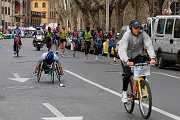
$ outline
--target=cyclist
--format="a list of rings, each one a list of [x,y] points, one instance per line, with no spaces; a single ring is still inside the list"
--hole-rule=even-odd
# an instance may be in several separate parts
[[[108,58],[110,56],[112,48],[113,48],[114,52],[114,62],[116,62],[116,50],[115,52],[116,46],[116,35],[115,28],[112,28],[112,31],[109,32],[107,38],[108,36],[109,41],[108,52]]]
[[[127,102],[127,92],[128,85],[130,81],[130,78],[132,74],[131,69],[129,66],[133,66],[136,63],[141,63],[145,61],[143,59],[144,45],[147,50],[147,52],[150,58],[150,64],[155,64],[155,54],[151,39],[150,38],[148,34],[144,31],[142,29],[142,24],[137,20],[132,20],[129,25],[130,30],[126,31],[119,43],[118,53],[120,57],[124,74],[123,77],[122,99],[121,99],[123,103]]]
[[[90,31],[90,27],[86,27],[86,29],[84,35],[84,40],[85,54],[85,59],[83,60],[87,60],[88,58],[88,54],[90,49],[92,36],[92,32]]]
[[[17,22],[16,27],[14,30],[14,36],[17,37],[18,37],[19,41],[19,43],[20,49],[22,44],[21,39],[21,34],[22,36],[21,32],[22,32],[20,28],[19,27],[19,22],[18,24]],[[14,42],[13,46],[14,50],[14,54],[16,54],[16,43],[14,38]]]
[[[55,34],[56,46],[56,54],[58,54],[58,49],[60,45],[60,40],[59,31],[59,27],[56,27]]]
[[[60,47],[62,51],[62,56],[61,54],[62,58],[64,55],[66,43],[67,34],[65,25],[64,27],[63,25],[61,32],[60,30]]]
[[[77,47],[77,45],[79,41],[79,32],[78,34],[77,29],[78,28],[74,27],[74,31],[72,33],[72,41],[74,49],[73,57],[74,56],[75,58],[75,54]]]
[[[59,59],[56,54],[52,51],[48,51],[50,52],[46,52],[42,54],[39,60],[36,65],[34,74],[37,74],[37,72],[40,68],[40,66],[43,61],[47,63],[48,65],[52,64],[53,61],[57,62],[59,70],[60,75],[63,74],[62,66],[60,61],[59,60]]]
[[[52,44],[52,40],[53,34],[50,27],[48,27],[48,31],[45,32],[45,35],[46,45],[48,49],[48,51],[50,51]]]

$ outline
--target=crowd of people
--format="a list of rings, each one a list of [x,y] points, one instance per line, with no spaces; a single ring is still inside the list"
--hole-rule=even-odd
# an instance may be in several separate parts
[[[145,48],[144,50],[144,45],[149,56],[150,65],[151,64],[155,64],[155,58],[156,56],[153,47],[152,42],[149,36],[143,29],[141,22],[137,20],[130,21],[129,28],[131,30],[127,30],[122,37],[123,38],[119,41],[118,54],[120,58],[122,65],[124,75],[123,77],[122,98],[122,102],[127,102],[127,87],[129,83],[132,73],[130,67],[131,66],[132,66],[136,63],[140,63],[144,62],[143,55]],[[37,64],[36,66],[35,73],[37,73],[37,71],[41,62],[46,59],[50,61],[51,61],[55,60],[58,64],[60,69],[59,73],[63,73],[62,68],[62,66],[57,55],[59,52],[59,46],[60,48],[62,53],[61,54],[62,58],[64,56],[67,39],[67,37],[70,37],[72,41],[74,50],[73,55],[75,57],[76,50],[78,42],[80,42],[80,36],[78,32],[76,27],[75,26],[72,32],[67,32],[66,28],[64,25],[61,30],[58,26],[53,32],[49,26],[48,29],[44,34],[46,43],[48,50],[48,52],[42,54],[41,58]],[[96,50],[96,56],[95,60],[98,60],[98,56],[102,56],[103,42],[105,42],[105,40],[108,40],[108,53],[107,57],[109,57],[112,49],[113,51],[114,49],[114,62],[116,62],[116,51],[115,51],[117,35],[114,28],[104,36],[103,31],[102,29],[98,27],[95,31],[91,30],[90,27],[86,27],[86,29],[83,33],[83,37],[84,41],[83,42],[85,50],[84,49],[85,56],[84,60],[87,60],[90,49],[92,42]],[[56,51],[54,54],[51,49],[51,48],[53,41],[54,40],[56,44]],[[19,37],[20,32],[17,23],[17,29],[16,27],[15,32]]]
[[[61,56],[63,57],[65,52],[65,48],[67,43],[67,38],[69,38],[71,40],[73,47],[72,47],[74,51],[73,54],[74,58],[76,55],[76,53],[78,46],[79,43],[84,44],[81,46],[84,46],[84,51],[85,55],[84,60],[86,60],[88,59],[88,55],[90,51],[90,46],[91,48],[92,44],[95,50],[96,57],[95,60],[98,60],[98,58],[103,56],[103,44],[107,39],[108,41],[108,52],[107,56],[108,58],[111,54],[111,50],[115,50],[113,52],[114,62],[116,62],[116,57],[117,51],[115,51],[116,49],[116,42],[118,41],[117,34],[114,28],[109,32],[105,34],[104,33],[102,29],[98,27],[97,28],[96,30],[91,30],[90,27],[86,27],[81,36],[76,27],[75,26],[72,32],[68,31],[70,32],[67,31],[65,26],[64,25],[61,29],[58,27],[57,26],[55,30],[51,30],[51,29],[49,26],[47,31],[45,31],[45,36],[46,44],[49,52],[53,42],[54,43],[56,44],[56,54],[60,53],[59,52],[59,47],[61,50]],[[83,37],[83,40],[79,38],[81,37],[79,36]]]

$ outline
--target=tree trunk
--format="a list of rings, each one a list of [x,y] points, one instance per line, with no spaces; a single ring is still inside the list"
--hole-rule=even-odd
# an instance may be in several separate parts
[[[116,18],[115,16],[116,20],[115,19],[116,30],[118,32],[120,32],[121,28],[123,25],[124,9],[121,9],[117,7],[115,10],[117,12],[115,14]]]
[[[83,12],[83,18],[85,26],[86,28],[87,26],[90,27],[89,12],[89,11],[85,9],[81,12]]]
[[[159,15],[162,15],[162,6],[165,0],[145,0],[147,1],[149,5],[149,9],[150,15],[151,17]]]

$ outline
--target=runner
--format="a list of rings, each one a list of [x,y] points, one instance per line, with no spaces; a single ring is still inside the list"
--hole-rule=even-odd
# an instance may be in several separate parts
[[[78,34],[77,29],[78,28],[74,27],[74,30],[72,34],[72,41],[74,49],[73,57],[74,56],[75,58],[75,54],[77,49],[77,45],[79,41],[79,32]]]
[[[62,51],[61,57],[62,56],[63,58],[64,55],[66,43],[67,34],[65,25],[64,27],[63,25],[61,32],[60,30],[60,47]]]

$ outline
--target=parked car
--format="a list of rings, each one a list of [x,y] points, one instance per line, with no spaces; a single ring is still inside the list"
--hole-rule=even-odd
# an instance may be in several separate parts
[[[5,40],[6,39],[10,39],[14,38],[13,34],[3,34]]]
[[[152,18],[150,22],[151,25],[155,25],[150,29],[155,32],[153,33],[152,34],[152,39],[154,48],[156,53],[158,66],[160,68],[164,68],[169,65],[179,64],[180,66],[180,17],[179,15],[175,16],[172,15],[168,16],[164,16],[160,15],[162,16],[156,16],[155,19],[155,23]],[[169,63],[171,64],[168,64]]]

